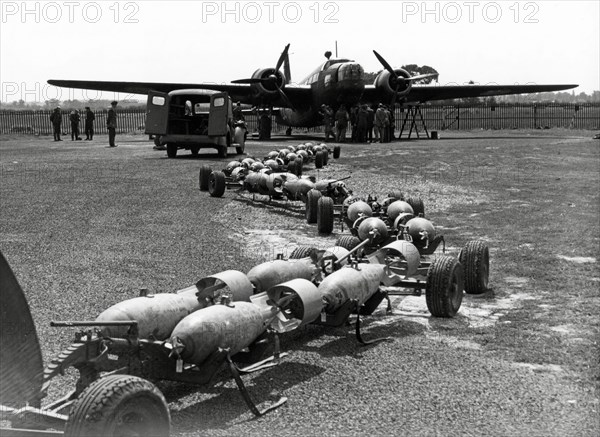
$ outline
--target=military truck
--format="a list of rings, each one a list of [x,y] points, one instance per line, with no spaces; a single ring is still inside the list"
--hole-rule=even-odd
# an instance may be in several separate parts
[[[182,89],[166,93],[151,91],[148,95],[145,133],[155,136],[155,145],[165,146],[168,158],[175,158],[179,149],[191,150],[192,155],[196,156],[201,148],[213,148],[217,150],[219,157],[227,157],[229,147],[234,147],[237,154],[244,154],[247,131],[244,121],[233,119],[233,108],[231,99],[227,93],[216,93],[208,95],[206,90],[190,89]]]

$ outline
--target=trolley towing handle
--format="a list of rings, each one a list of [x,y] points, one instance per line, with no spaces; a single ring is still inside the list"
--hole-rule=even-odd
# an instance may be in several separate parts
[[[351,175],[332,181],[331,181],[327,184],[330,186],[335,183],[347,180],[351,178],[352,176]]]

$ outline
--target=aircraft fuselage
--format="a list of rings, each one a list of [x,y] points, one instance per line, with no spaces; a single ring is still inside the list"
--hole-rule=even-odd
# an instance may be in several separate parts
[[[284,125],[299,127],[311,127],[323,124],[319,111],[322,104],[328,105],[335,110],[343,104],[348,109],[359,102],[365,89],[364,82],[364,70],[361,65],[353,61],[345,59],[331,59],[320,66],[302,81],[299,85],[311,85],[311,101],[304,106],[298,107],[294,110],[287,108],[281,108],[277,122]]]

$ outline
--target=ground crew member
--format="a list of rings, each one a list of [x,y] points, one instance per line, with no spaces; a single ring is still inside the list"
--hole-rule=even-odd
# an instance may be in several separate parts
[[[325,140],[328,142],[330,135],[334,141],[337,139],[333,131],[333,122],[334,114],[331,108],[322,103],[320,113],[322,115],[324,124],[325,134]]]
[[[389,118],[389,134],[388,138],[390,142],[391,141],[395,139],[394,128],[395,130],[395,123],[394,108],[395,107],[391,106],[388,108]]]
[[[61,132],[62,114],[60,109],[60,105],[54,109],[54,110],[50,116],[50,120],[53,126],[53,129],[54,141],[62,141],[60,137]]]
[[[245,121],[245,117],[244,117],[240,102],[238,101],[236,105],[233,109],[233,118],[234,122],[240,121]]]
[[[389,124],[389,117],[382,103],[380,103],[376,112],[375,113],[375,122],[376,136],[379,136],[380,143],[386,142],[386,134],[387,128]]]
[[[336,142],[345,142],[346,132],[349,119],[349,115],[343,103],[335,113],[336,131]]]
[[[70,118],[71,126],[71,135],[72,141],[77,140],[82,140],[79,136],[80,131],[79,130],[80,116],[78,111],[74,110],[72,110],[69,117]]]
[[[360,143],[366,142],[368,117],[367,105],[361,105],[358,111],[357,118],[357,124],[356,141]]]
[[[116,107],[118,103],[117,101],[111,102],[111,106],[108,111],[107,118],[107,127],[109,138],[109,147],[118,147],[115,143],[116,131]]]
[[[360,106],[356,105],[350,109],[349,118],[350,116],[351,132],[351,142],[357,142],[357,129],[358,115],[359,107]]]
[[[84,140],[93,140],[94,129],[93,126],[95,118],[95,114],[91,110],[89,106],[85,107],[86,111],[85,116],[85,129],[86,139]]]
[[[375,111],[369,106],[367,106],[367,142],[371,143],[372,141],[373,143],[373,132],[375,115]]]

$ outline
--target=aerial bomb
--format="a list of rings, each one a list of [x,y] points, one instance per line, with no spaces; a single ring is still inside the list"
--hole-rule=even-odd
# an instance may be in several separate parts
[[[406,227],[408,232],[412,239],[412,241],[417,247],[425,245],[430,241],[434,239],[436,234],[435,229],[432,223],[428,220],[424,218],[420,217],[416,217],[411,219],[406,223]]]
[[[257,265],[248,272],[247,276],[254,286],[256,293],[268,290],[276,285],[293,279],[300,278],[310,280],[317,274],[318,269],[310,258],[304,258],[296,260],[278,260],[270,261]]]
[[[361,222],[358,228],[358,236],[361,241],[364,241],[372,237],[374,243],[378,243],[387,239],[388,235],[388,229],[385,223],[381,219],[374,217],[368,217]]]
[[[372,217],[372,210],[369,204],[361,200],[359,200],[349,205],[347,212],[347,217],[351,222],[355,222],[359,218],[364,216],[368,217]]]
[[[378,290],[383,278],[386,266],[381,264],[359,264],[356,268],[347,266],[342,268],[326,277],[321,283],[318,288],[323,300],[325,313],[333,313],[349,300],[356,300],[360,306],[365,302]]]
[[[319,316],[321,305],[321,296],[316,286],[309,281],[301,279],[295,279],[276,286],[268,291],[252,296],[251,302],[235,302],[230,305],[216,305],[199,310],[182,319],[173,330],[168,343],[177,356],[188,363],[201,364],[213,353],[220,349],[227,349],[231,356],[252,344],[271,324],[279,332],[287,332],[303,324],[309,323]]]
[[[387,207],[387,215],[393,223],[400,214],[408,213],[414,215],[414,211],[411,205],[404,201],[400,200],[396,200]]]
[[[228,270],[202,279],[197,284],[181,290],[176,293],[163,293],[137,297],[120,302],[103,311],[95,320],[99,322],[130,321],[135,319],[138,323],[138,335],[142,338],[148,338],[152,337],[159,341],[167,339],[178,322],[191,313],[211,304],[225,293],[233,300],[242,301],[248,301],[253,291],[253,286],[244,273],[232,270]],[[111,337],[124,337],[127,333],[127,327],[119,326],[102,327],[102,334]]]

